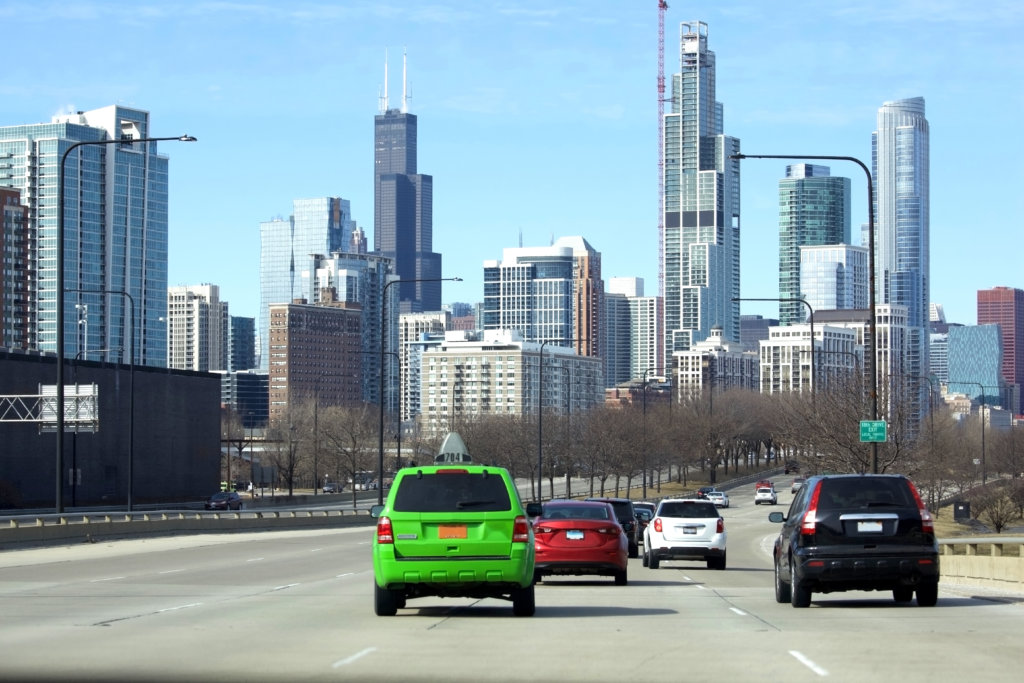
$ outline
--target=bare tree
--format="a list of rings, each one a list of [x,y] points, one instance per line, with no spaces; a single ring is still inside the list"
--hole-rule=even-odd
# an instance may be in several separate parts
[[[320,419],[320,433],[322,438],[325,461],[338,480],[347,480],[352,482],[352,502],[354,507],[357,501],[356,485],[362,472],[377,470],[379,427],[374,421],[375,406],[368,404],[361,404],[350,406],[330,406],[322,411]]]
[[[981,494],[975,497],[974,502],[975,507],[974,511],[976,518],[984,522],[997,533],[1001,533],[1011,522],[1019,518],[1018,509],[1004,486],[990,486],[983,489]]]

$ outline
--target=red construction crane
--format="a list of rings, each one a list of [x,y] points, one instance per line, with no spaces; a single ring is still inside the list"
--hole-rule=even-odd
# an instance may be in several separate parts
[[[666,0],[658,0],[658,64],[657,87],[658,133],[658,246],[659,271],[658,295],[664,297],[664,281],[665,277],[664,268],[664,204],[665,200],[664,193],[665,188],[664,177],[664,117],[665,87],[664,60],[664,36],[665,14],[669,7]]]

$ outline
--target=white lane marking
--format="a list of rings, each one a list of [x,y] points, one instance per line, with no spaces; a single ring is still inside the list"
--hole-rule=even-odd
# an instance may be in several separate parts
[[[282,590],[299,585],[301,585],[298,583],[293,583],[289,584],[278,586],[272,589],[273,591],[277,591]]]
[[[265,558],[261,557],[258,557],[260,558],[252,558],[245,561],[249,562],[261,561]]]
[[[162,609],[157,611],[157,613],[161,613],[179,610],[193,607],[197,607],[202,605],[202,603],[190,603],[184,605]]]
[[[184,571],[184,569],[175,569],[171,570],[167,570],[159,572],[159,574],[165,574],[176,573]]]
[[[315,549],[311,549],[310,552],[318,552],[322,550],[322,548],[313,548]]]
[[[698,584],[697,583],[696,587],[701,590],[707,590],[707,589],[704,585]]]
[[[347,665],[375,651],[376,647],[369,647],[344,659],[338,661],[333,664],[331,668],[339,668]]]
[[[98,579],[91,580],[90,583],[103,582],[117,580],[124,579],[124,576],[117,576],[115,577],[110,577]]]
[[[789,653],[790,654],[812,671],[818,675],[824,677],[829,675],[828,671],[814,663],[814,662],[798,651],[790,650]]]
[[[730,607],[731,611],[732,611],[738,615],[742,616],[746,616],[745,612],[737,608],[733,607]]]
[[[349,576],[355,575],[355,573],[353,572],[348,572],[350,573],[339,574],[341,575],[336,575],[336,578],[343,578]]]

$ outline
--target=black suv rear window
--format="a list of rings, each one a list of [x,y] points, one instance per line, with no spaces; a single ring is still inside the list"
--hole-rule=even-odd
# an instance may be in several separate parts
[[[511,503],[505,481],[499,474],[487,473],[451,472],[451,473],[412,475],[404,476],[399,482],[393,506],[396,511],[409,512],[468,512],[507,511],[511,509]]]
[[[855,508],[901,507],[915,507],[915,501],[904,479],[896,477],[853,477],[855,478],[827,479],[822,480],[818,504],[818,508],[824,511]]]
[[[714,504],[702,502],[698,503],[670,502],[664,502],[658,510],[659,516],[679,518],[716,518],[720,516],[718,511]]]

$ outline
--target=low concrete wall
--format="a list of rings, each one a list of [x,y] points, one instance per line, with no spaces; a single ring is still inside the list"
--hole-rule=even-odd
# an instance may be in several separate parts
[[[11,520],[7,526],[0,529],[0,550],[38,545],[67,544],[143,536],[203,533],[228,533],[250,531],[308,528],[329,528],[343,526],[372,526],[376,523],[367,510],[324,510],[308,511],[247,510],[227,512],[190,512],[87,515],[50,515],[37,517],[33,520]]]
[[[1024,594],[1024,537],[972,537],[940,540],[940,580],[955,584],[972,585]],[[1012,548],[1017,552],[1016,556],[1004,555]]]

